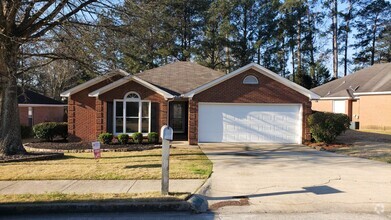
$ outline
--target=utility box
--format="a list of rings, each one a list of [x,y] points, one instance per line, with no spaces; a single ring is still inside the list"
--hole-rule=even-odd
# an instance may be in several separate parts
[[[161,137],[163,140],[167,140],[172,141],[173,139],[173,133],[174,133],[172,128],[166,125],[164,125],[163,127],[162,125],[161,132]]]
[[[359,128],[359,122],[355,121],[353,121],[350,123],[350,127],[349,128],[353,130],[358,130]]]

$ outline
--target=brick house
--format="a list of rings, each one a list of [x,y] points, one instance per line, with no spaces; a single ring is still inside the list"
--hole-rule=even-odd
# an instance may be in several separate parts
[[[19,89],[18,94],[18,101],[19,113],[20,121],[21,125],[30,126],[40,123],[45,122],[63,122],[66,116],[65,112],[67,105],[61,102],[48,97],[26,89]]]
[[[370,67],[358,71],[354,73],[322,85],[311,90],[321,96],[321,99],[312,101],[312,106],[313,110],[348,114],[352,122],[359,122],[359,129],[370,129],[391,130],[391,63],[385,63],[383,64],[376,64]]]
[[[130,75],[120,70],[113,71],[105,76],[98,77],[60,94],[68,99],[68,120],[70,137],[74,140],[91,141],[96,140],[99,133],[108,132],[115,134],[141,132],[145,135],[150,132],[159,132],[161,127],[166,124],[170,125],[174,131],[174,140],[188,140],[191,145],[200,142],[245,142],[268,143],[300,143],[310,137],[306,121],[307,116],[311,113],[311,100],[319,98],[316,94],[256,64],[250,64],[228,74],[213,70],[191,62],[176,62],[164,66],[142,72],[134,75]]]

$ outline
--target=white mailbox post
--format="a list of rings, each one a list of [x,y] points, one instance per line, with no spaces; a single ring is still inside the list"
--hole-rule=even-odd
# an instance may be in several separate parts
[[[161,128],[162,148],[162,186],[161,191],[162,195],[168,195],[169,189],[169,167],[170,141],[173,140],[173,130],[170,126],[165,125]]]

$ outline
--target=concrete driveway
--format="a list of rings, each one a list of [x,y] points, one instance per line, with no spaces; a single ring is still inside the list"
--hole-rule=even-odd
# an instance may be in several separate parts
[[[215,212],[232,213],[301,213],[305,212],[328,213],[363,213],[378,214],[384,217],[391,217],[391,164],[317,151],[301,145],[251,145],[229,144],[201,144],[200,147],[214,164],[213,173],[211,177],[200,191],[208,199],[209,205]]]

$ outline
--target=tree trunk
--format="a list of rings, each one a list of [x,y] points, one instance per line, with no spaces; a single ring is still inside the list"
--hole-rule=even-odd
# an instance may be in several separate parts
[[[295,59],[294,46],[291,46],[292,62],[292,81],[295,82],[295,73],[296,75],[295,70]]]
[[[301,73],[302,68],[301,59],[301,14],[300,17],[298,19],[297,36],[297,74],[300,75]]]
[[[21,136],[18,104],[17,97],[17,79],[16,77],[17,73],[18,57],[17,57],[19,46],[15,41],[9,40],[5,40],[0,43],[0,60],[6,61],[0,65],[0,72],[2,76],[0,80],[0,99],[1,104],[0,115],[0,155],[7,155],[24,154],[26,152],[22,144]]]
[[[338,34],[337,13],[338,15],[338,2],[337,0],[333,0],[332,22],[333,38],[333,48],[332,46],[333,52],[333,74],[335,78],[338,78],[338,46],[337,42]]]
[[[352,2],[353,1],[349,0],[348,12],[346,22],[346,31],[345,29],[346,34],[345,38],[344,57],[344,76],[348,75],[347,74],[347,70],[348,54],[348,41],[350,29],[350,23],[352,11]]]
[[[372,41],[371,56],[371,65],[373,65],[374,64],[375,50],[376,37],[377,27],[377,18],[376,18],[374,23],[373,32]]]

